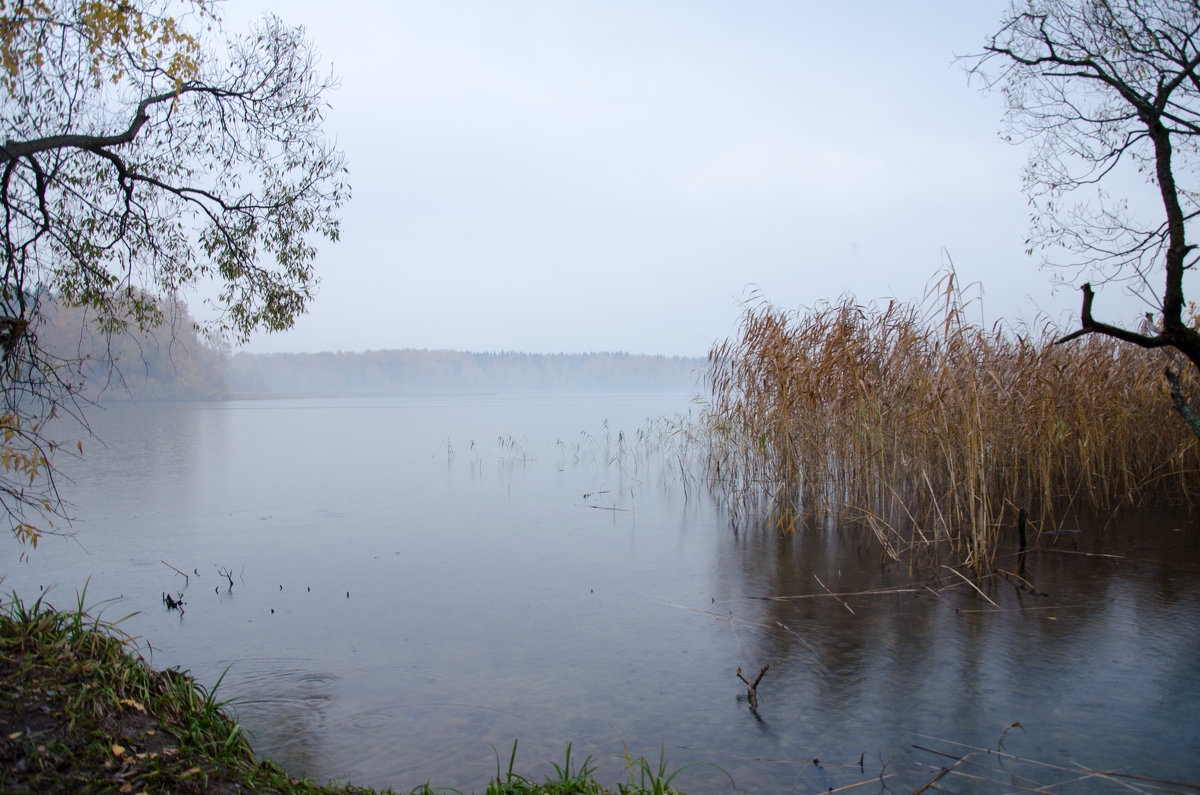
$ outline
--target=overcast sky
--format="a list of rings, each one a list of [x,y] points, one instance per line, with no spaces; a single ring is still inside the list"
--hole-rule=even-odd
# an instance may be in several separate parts
[[[982,283],[986,320],[1077,313],[1078,289],[1053,288],[1052,275],[1024,253],[1028,212],[1019,177],[1028,152],[998,140],[1002,98],[971,85],[954,55],[976,52],[997,27],[1006,0],[832,3],[785,0],[412,1],[236,0],[224,8],[227,31],[268,10],[304,27],[341,80],[327,126],[348,156],[354,197],[344,210],[341,242],[322,248],[318,264],[322,285],[310,312],[288,333],[257,336],[246,349],[254,352],[434,348],[480,351],[577,352],[595,351],[703,355],[713,343],[736,333],[741,302],[756,293],[789,310],[850,292],[863,301],[888,297],[919,298],[936,271],[952,259],[962,281]],[[1137,305],[1112,286],[1097,299],[1097,316],[1124,321],[1137,314]]]

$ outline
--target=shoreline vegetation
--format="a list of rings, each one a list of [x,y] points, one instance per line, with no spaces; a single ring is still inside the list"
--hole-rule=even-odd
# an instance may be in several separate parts
[[[709,354],[708,402],[694,437],[713,489],[738,523],[763,523],[791,533],[828,520],[870,528],[888,558],[936,564],[945,551],[980,574],[993,568],[1003,532],[1024,545],[1026,514],[1032,540],[1074,516],[1105,514],[1133,505],[1189,503],[1200,487],[1200,445],[1174,410],[1163,373],[1168,365],[1184,372],[1186,395],[1200,392],[1191,368],[1179,368],[1169,352],[1144,350],[1099,334],[1056,345],[1064,332],[1045,318],[1038,325],[986,327],[967,318],[972,309],[951,269],[932,283],[923,302],[863,305],[848,297],[801,312],[786,312],[762,301],[746,306],[738,337],[716,345]]]
[[[44,601],[44,595],[27,605],[14,593],[0,604],[0,792],[235,793],[280,793],[288,795],[368,795],[394,792],[333,783],[324,784],[290,775],[273,762],[258,758],[226,703],[217,699],[218,683],[211,691],[178,669],[154,670],[138,653],[136,640],[120,631],[120,621],[109,623],[91,614],[81,593],[74,609],[58,611]],[[670,795],[675,774],[660,761],[624,756],[629,780],[606,788],[595,779],[591,759],[573,759],[568,744],[564,765],[553,764],[556,775],[538,783],[515,773],[516,743],[504,772],[498,758],[496,775],[487,785],[483,795],[599,795],[603,793]],[[424,784],[411,791],[415,795],[455,791]]]

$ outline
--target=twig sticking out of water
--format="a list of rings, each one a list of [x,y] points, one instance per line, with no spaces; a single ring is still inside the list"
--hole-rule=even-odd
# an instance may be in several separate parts
[[[172,610],[178,610],[182,617],[185,613],[183,608],[184,602],[182,598],[183,594],[179,593],[176,597],[172,597],[170,594],[163,592],[163,601],[169,611]]]
[[[190,580],[189,575],[163,560],[159,559],[162,563],[170,568],[180,575],[185,577],[185,588],[190,584]]]
[[[764,665],[753,682],[752,684],[743,674],[740,667],[737,667],[736,676],[748,686],[747,692],[747,696],[751,709],[756,711],[758,706],[757,691],[757,687],[766,672],[772,665]]]
[[[1015,722],[1004,729],[1000,736],[997,746],[997,751],[1004,751],[1004,743],[1009,732],[1016,728],[1020,728],[1023,732],[1026,728],[1019,722]]]
[[[228,590],[231,591],[234,584],[233,582],[231,570],[223,567],[219,568],[219,574],[227,579],[229,583],[229,587]]]

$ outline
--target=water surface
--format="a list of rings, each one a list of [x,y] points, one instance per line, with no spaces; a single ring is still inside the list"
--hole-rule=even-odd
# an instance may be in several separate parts
[[[123,627],[147,640],[154,665],[184,667],[231,699],[259,752],[312,777],[407,789],[422,783],[479,791],[518,741],[517,770],[545,776],[573,743],[572,757],[592,755],[606,784],[622,779],[621,750],[685,768],[673,783],[692,792],[814,792],[862,783],[862,790],[911,791],[966,756],[938,785],[955,792],[1055,785],[1055,792],[1120,791],[1133,780],[1084,778],[1081,769],[1125,772],[1173,780],[1200,781],[1200,532],[1186,513],[1139,513],[1061,537],[1029,556],[1025,577],[1042,596],[1011,576],[982,583],[987,600],[945,569],[914,572],[884,560],[869,538],[832,525],[786,539],[766,529],[735,528],[662,441],[642,433],[649,418],[689,411],[687,397],[541,394],[258,401],[110,407],[92,418],[105,445],[85,439],[85,462],[66,462],[76,542],[47,538],[24,565],[7,538],[4,587],[30,597],[53,585],[51,602],[68,607],[83,583],[109,619],[137,612]],[[752,677],[767,664],[753,712],[735,672]],[[185,614],[165,610],[162,592],[184,593]]]

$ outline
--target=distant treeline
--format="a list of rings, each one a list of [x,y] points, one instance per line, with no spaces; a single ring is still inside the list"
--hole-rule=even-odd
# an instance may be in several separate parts
[[[473,353],[443,350],[403,349],[393,350],[307,354],[235,354],[231,360],[230,386],[234,394],[284,395],[315,394],[382,394],[404,392],[526,390],[690,391],[696,386],[698,374],[705,364],[702,358],[635,355],[624,353],[543,354],[507,352],[495,353]]]
[[[91,400],[218,400],[233,397],[516,390],[691,391],[706,360],[698,358],[604,353],[569,354],[473,353],[411,349],[307,354],[231,354],[225,344],[204,338],[183,301],[159,302],[164,323],[151,331],[138,332],[135,324],[117,330],[99,328],[82,309],[63,303],[46,290],[37,295],[38,317],[33,327],[40,345],[61,361],[60,372],[73,382],[82,384],[82,393]]]
[[[102,329],[84,309],[61,301],[47,290],[37,294],[37,319],[31,327],[40,347],[57,361],[57,370],[63,379],[80,386],[80,393],[89,400],[216,400],[228,397],[229,355],[227,346],[206,339],[197,327],[184,301],[158,302],[163,322],[156,327],[143,332],[132,321],[124,328]]]

